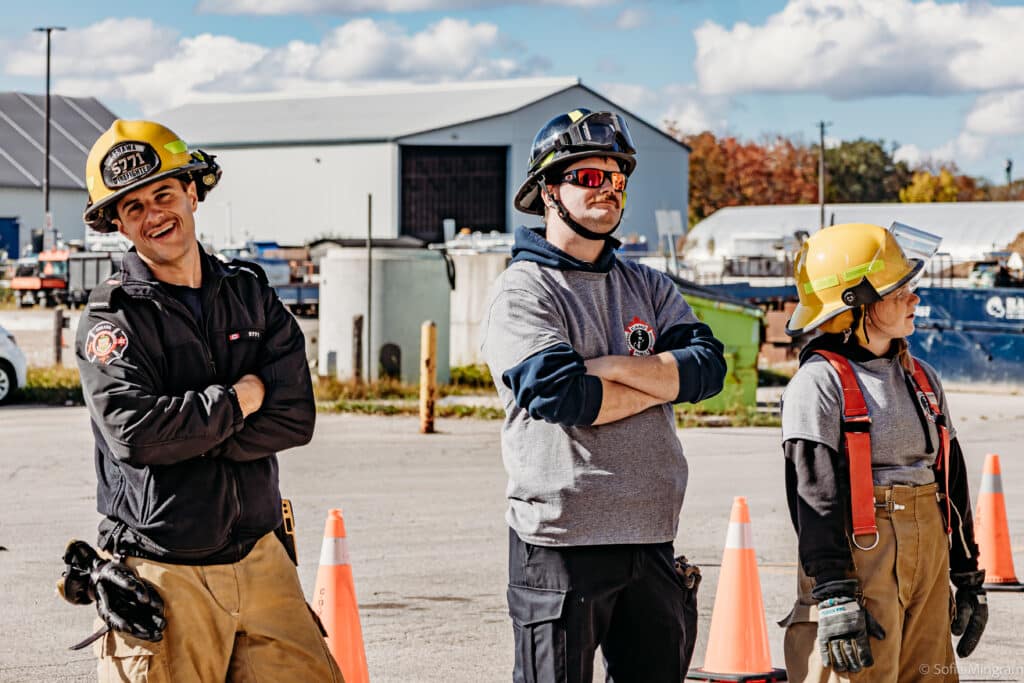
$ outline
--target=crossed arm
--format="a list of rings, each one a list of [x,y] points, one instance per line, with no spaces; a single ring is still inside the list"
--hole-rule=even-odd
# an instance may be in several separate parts
[[[639,357],[614,355],[585,359],[568,344],[561,342],[535,354],[502,374],[502,381],[513,391],[517,405],[527,410],[533,418],[570,426],[588,426],[608,424],[639,413],[661,403],[698,402],[721,391],[726,367],[721,343],[714,339],[706,325],[697,324],[676,327],[675,333],[665,335],[673,344],[653,356]]]
[[[679,392],[679,373],[675,358],[668,351],[652,356],[642,357],[609,355],[585,360],[586,373],[601,378],[603,392],[601,407],[597,417],[592,424],[596,426],[611,423],[642,412],[653,406],[673,401]]]

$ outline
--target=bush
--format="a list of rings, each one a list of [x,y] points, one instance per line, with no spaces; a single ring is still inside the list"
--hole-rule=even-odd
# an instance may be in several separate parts
[[[451,380],[451,384],[458,387],[486,389],[494,389],[494,383],[487,365],[480,364],[476,365],[458,366],[450,368]]]
[[[50,405],[83,405],[84,402],[78,369],[59,366],[37,367],[28,367],[26,385],[19,390],[15,400],[21,403],[36,403]]]
[[[373,382],[357,382],[353,380],[340,380],[329,377],[319,377],[314,382],[314,393],[317,401],[334,402],[354,402],[380,400],[415,399],[419,398],[419,386],[404,384],[396,380],[386,378]]]

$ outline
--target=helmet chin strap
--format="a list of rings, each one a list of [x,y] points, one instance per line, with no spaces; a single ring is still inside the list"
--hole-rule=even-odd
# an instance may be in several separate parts
[[[624,212],[620,212],[619,219],[611,230],[606,233],[599,233],[589,230],[573,219],[560,200],[556,198],[547,191],[546,185],[542,180],[538,183],[542,196],[550,200],[559,216],[575,233],[586,239],[605,242],[616,241],[612,236],[621,223]]]

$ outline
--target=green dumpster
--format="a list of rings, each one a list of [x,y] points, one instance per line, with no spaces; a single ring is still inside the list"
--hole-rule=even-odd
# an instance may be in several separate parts
[[[709,413],[722,413],[742,407],[756,409],[757,361],[761,338],[763,312],[756,307],[687,291],[681,288],[684,298],[690,305],[697,317],[711,328],[714,334],[725,346],[724,353],[727,364],[727,372],[722,392],[700,404],[700,408]]]

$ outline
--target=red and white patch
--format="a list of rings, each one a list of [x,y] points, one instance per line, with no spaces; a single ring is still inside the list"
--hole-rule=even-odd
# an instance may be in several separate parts
[[[656,336],[655,332],[651,325],[645,321],[635,316],[626,326],[624,331],[630,356],[647,356],[652,353]]]
[[[90,362],[98,362],[106,365],[123,356],[129,341],[124,331],[109,322],[102,322],[93,326],[90,330],[87,337],[85,355]]]

